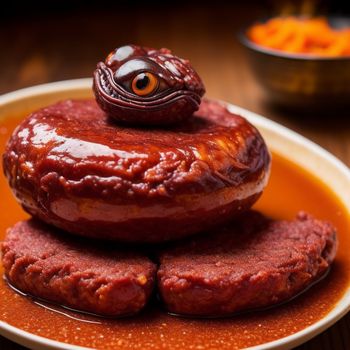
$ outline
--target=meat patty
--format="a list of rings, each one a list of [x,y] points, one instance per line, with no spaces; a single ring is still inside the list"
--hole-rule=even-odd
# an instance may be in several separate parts
[[[299,213],[295,221],[272,221],[252,211],[242,215],[239,219],[209,235],[191,239],[168,248],[160,254],[160,267],[158,271],[158,284],[160,295],[169,311],[177,314],[211,316],[227,315],[243,310],[265,307],[290,299],[320,278],[327,270],[336,255],[337,241],[335,228],[329,223],[317,220],[305,213]]]
[[[224,105],[214,101],[204,100],[193,118],[172,128],[133,128],[119,125],[99,108],[94,100],[66,100],[35,112],[23,121],[12,135],[4,154],[4,170],[14,194],[27,212],[48,223],[73,233],[100,238],[133,242],[157,242],[184,237],[225,221],[233,215],[250,207],[260,196],[268,180],[270,161],[270,156],[264,141],[256,128],[243,118],[230,112]]]
[[[8,231],[5,240],[2,244],[2,260],[6,276],[10,283],[20,290],[31,295],[38,297],[76,309],[97,314],[109,316],[118,316],[134,314],[141,310],[147,302],[153,289],[156,271],[156,266],[143,254],[135,251],[125,252],[123,248],[118,249],[108,244],[79,239],[67,235],[32,219],[28,221],[21,221]]]

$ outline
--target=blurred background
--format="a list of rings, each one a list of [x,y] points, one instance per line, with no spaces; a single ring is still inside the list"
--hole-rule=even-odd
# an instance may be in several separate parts
[[[218,0],[212,1],[126,1],[115,1],[63,0],[39,1],[23,1],[3,2],[0,14],[0,93],[40,83],[91,76],[97,61],[102,59],[115,47],[131,43],[159,48],[168,47],[180,56],[189,58],[205,82],[208,96],[223,98],[232,102],[239,102],[246,107],[254,109],[256,103],[251,101],[252,96],[259,93],[251,78],[250,71],[244,56],[244,49],[239,45],[236,34],[239,30],[259,19],[281,14],[304,14],[349,13],[350,9],[349,1],[298,1],[256,1],[248,0],[239,2]]]
[[[260,19],[277,15],[300,14],[341,15],[350,17],[350,1],[284,1],[280,0],[210,1],[123,1],[53,0],[44,2],[33,0],[24,2],[16,1],[2,3],[0,14],[0,94],[33,85],[67,79],[91,77],[97,62],[102,59],[115,47],[131,43],[158,48],[165,47],[172,49],[175,54],[189,59],[203,79],[207,90],[207,97],[222,99],[263,115],[295,130],[316,142],[333,153],[350,166],[350,110],[337,105],[326,114],[312,112],[284,110],[270,103],[261,87],[257,82],[247,59],[247,53],[237,38],[237,32]],[[329,330],[303,346],[299,349],[350,349],[350,319],[349,314]],[[23,349],[0,337],[0,343],[7,349]]]

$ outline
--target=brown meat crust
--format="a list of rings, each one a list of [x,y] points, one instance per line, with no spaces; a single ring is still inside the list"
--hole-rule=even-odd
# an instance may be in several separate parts
[[[147,302],[153,289],[155,280],[156,266],[143,254],[135,251],[125,252],[124,249],[113,248],[110,244],[93,242],[69,236],[53,228],[32,219],[28,221],[21,221],[12,228],[8,230],[6,238],[1,247],[2,251],[2,260],[6,276],[10,283],[20,290],[31,295],[79,310],[107,316],[120,316],[134,314],[141,310]]]
[[[194,117],[177,127],[169,129],[147,129],[119,126],[98,108],[94,100],[67,100],[35,112],[23,121],[12,135],[3,157],[4,171],[18,200],[29,213],[45,221],[70,232],[96,237],[129,241],[143,241],[154,242],[177,238],[199,232],[210,225],[214,225],[251,206],[258,198],[267,182],[270,162],[270,156],[264,141],[258,131],[242,117],[233,114],[217,102],[205,100]]]
[[[228,315],[239,311],[265,307],[282,302],[291,298],[319,279],[327,270],[335,256],[337,245],[335,229],[331,224],[317,220],[304,213],[299,213],[295,221],[272,221],[255,212],[247,212],[238,220],[208,236],[198,237],[185,241],[167,249],[160,256],[160,267],[158,271],[158,285],[161,296],[168,310],[176,314],[210,316]]]

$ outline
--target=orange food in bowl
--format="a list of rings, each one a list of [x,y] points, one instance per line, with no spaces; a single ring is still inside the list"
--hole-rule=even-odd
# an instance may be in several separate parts
[[[350,56],[350,27],[341,29],[335,29],[331,27],[326,18],[322,17],[313,18],[293,17],[277,17],[271,19],[264,23],[256,24],[249,28],[247,34],[249,39],[255,43],[262,46],[291,53],[304,54],[310,54],[320,56]]]

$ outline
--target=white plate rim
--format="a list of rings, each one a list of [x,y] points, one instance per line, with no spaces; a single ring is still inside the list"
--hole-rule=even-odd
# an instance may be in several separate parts
[[[272,132],[280,135],[292,142],[307,149],[330,164],[342,174],[344,178],[350,181],[350,169],[336,157],[315,143],[295,132],[283,126],[260,115],[249,111],[243,108],[221,101],[227,106],[229,110],[245,117],[257,127],[262,126]],[[299,345],[303,343],[325,330],[346,314],[350,309],[350,285],[345,293],[332,310],[324,317],[318,321],[302,330],[289,336],[266,343],[247,348],[251,350],[286,349]],[[78,79],[68,80],[38,85],[14,91],[0,96],[0,108],[6,104],[13,103],[20,99],[29,98],[32,96],[70,90],[82,90],[91,88],[92,81],[91,78]],[[5,337],[13,341],[30,348],[40,345],[42,349],[81,350],[91,349],[57,341],[30,333],[22,330],[0,320],[0,334]],[[349,195],[342,199],[343,204],[350,210],[350,192]]]

